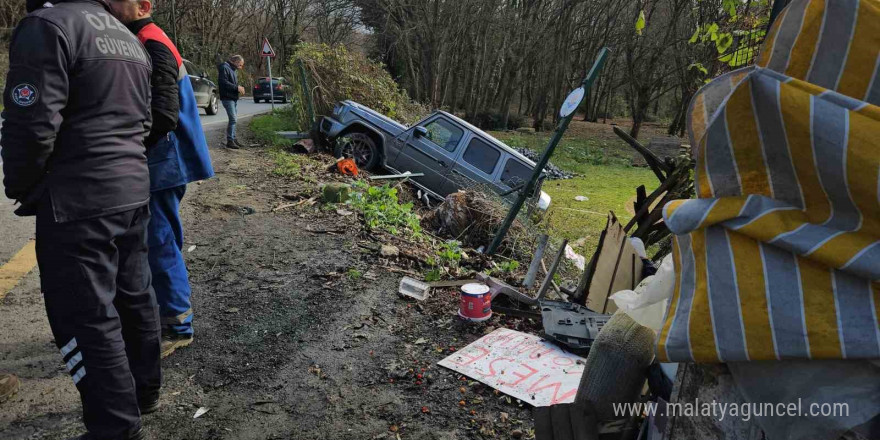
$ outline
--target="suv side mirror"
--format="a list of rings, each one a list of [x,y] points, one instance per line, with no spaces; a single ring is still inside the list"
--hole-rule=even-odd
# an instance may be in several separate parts
[[[200,77],[203,78],[207,78],[207,72],[201,72]]]
[[[429,135],[428,134],[428,130],[424,127],[420,126],[416,126],[414,130],[414,136],[417,138],[425,136]]]

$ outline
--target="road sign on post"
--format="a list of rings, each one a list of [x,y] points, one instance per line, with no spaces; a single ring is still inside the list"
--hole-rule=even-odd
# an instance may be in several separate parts
[[[261,47],[261,56],[264,57],[275,57],[276,55],[274,51],[269,43],[268,38],[264,37]]]
[[[590,71],[584,79],[579,88],[571,92],[561,107],[559,115],[560,119],[556,130],[545,150],[535,167],[532,175],[510,209],[507,216],[497,232],[493,240],[486,251],[486,254],[491,255],[497,250],[525,201],[533,193],[542,172],[567,128],[576,110],[589,90],[602,67],[609,50],[602,47]]]
[[[272,76],[271,69],[271,59],[276,56],[274,51],[269,43],[268,39],[264,37],[261,47],[261,57],[266,58],[268,71],[268,84],[270,91],[270,101],[273,112],[274,110],[274,89]]]

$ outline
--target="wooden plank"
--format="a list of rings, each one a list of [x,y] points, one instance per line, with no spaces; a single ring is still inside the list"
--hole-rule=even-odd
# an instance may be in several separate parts
[[[677,170],[646,198],[645,202],[636,213],[624,229],[629,232],[634,225],[640,224],[640,220],[651,208],[655,200],[668,190],[672,189],[679,180],[689,172],[689,167],[682,167]],[[662,208],[662,204],[657,205]]]
[[[649,166],[655,174],[660,182],[663,182],[667,177],[670,171],[662,161],[652,152],[630,136],[618,127],[616,125],[613,129],[616,134],[644,157]]]
[[[572,414],[571,419],[572,432],[575,440],[598,440],[598,425],[595,412],[592,411],[592,405],[588,402],[577,402],[572,404],[570,410]]]
[[[534,409],[535,425],[535,440],[554,440],[553,424],[551,416],[551,407],[538,407]]]
[[[640,185],[640,186],[636,188],[637,195],[636,200],[633,205],[634,209],[634,212],[638,212],[646,201],[647,199],[646,189],[644,185]]]
[[[608,300],[609,296],[617,291],[633,289],[633,283],[641,282],[641,274],[643,263],[628,239],[626,232],[611,212],[600,245],[594,257],[593,273],[588,283],[586,305],[591,310],[602,313],[614,313],[617,309],[616,304]]]
[[[550,407],[553,432],[553,440],[574,440],[572,433],[572,420],[570,410],[571,404],[557,404]]]
[[[536,440],[599,440],[599,428],[595,413],[592,409],[592,404],[588,402],[578,402],[567,404],[559,404],[546,407],[535,408],[535,426]]]

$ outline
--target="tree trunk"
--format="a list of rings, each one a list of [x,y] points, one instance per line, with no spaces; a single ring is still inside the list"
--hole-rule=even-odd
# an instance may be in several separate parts
[[[633,114],[632,120],[633,124],[629,134],[633,139],[637,139],[640,132],[641,127],[644,120],[645,112],[647,111],[643,108],[637,112]]]

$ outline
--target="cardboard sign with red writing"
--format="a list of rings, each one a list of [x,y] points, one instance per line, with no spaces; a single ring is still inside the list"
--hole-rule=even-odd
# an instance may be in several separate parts
[[[438,362],[439,365],[463,374],[524,402],[537,407],[573,402],[584,370],[584,359],[580,357],[564,351],[555,345],[536,336],[502,328],[483,337],[457,352]]]

